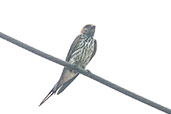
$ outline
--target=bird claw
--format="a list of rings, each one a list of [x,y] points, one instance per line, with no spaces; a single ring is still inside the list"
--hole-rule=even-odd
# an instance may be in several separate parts
[[[88,74],[88,77],[91,73],[91,71],[90,70],[86,70]]]
[[[75,68],[76,69],[79,67],[75,64],[72,65],[73,67],[74,69],[73,69],[70,69],[70,72],[74,72],[73,71],[76,73],[75,69],[74,71]]]
[[[75,64],[73,64],[74,69],[75,68],[77,68],[79,67]]]

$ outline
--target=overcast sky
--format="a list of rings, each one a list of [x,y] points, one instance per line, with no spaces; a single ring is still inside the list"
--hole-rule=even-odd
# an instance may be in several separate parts
[[[87,24],[96,24],[95,38],[98,45],[97,52],[95,56],[87,67],[92,72],[112,82],[149,99],[167,107],[171,109],[171,94],[170,90],[171,86],[171,14],[171,0],[145,0],[141,1],[133,0],[26,0],[1,0],[0,13],[0,31],[47,53],[64,60],[72,43],[76,36],[80,34],[82,27]],[[0,114],[7,114],[15,113],[20,114],[90,114],[159,114],[164,113],[133,99],[105,86],[85,76],[81,75],[60,95],[54,95],[45,103],[40,108],[38,105],[51,89],[58,80],[61,75],[63,67],[29,52],[0,38],[0,88],[1,92],[0,97]]]

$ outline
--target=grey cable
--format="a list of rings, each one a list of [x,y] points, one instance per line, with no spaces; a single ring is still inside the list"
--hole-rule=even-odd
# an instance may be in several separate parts
[[[168,108],[154,102],[132,92],[117,85],[112,83],[112,82],[106,80],[90,72],[90,71],[78,68],[66,62],[55,57],[45,53],[26,44],[11,37],[6,35],[1,32],[0,31],[0,36],[1,38],[10,42],[31,52],[42,57],[54,62],[63,66],[68,67],[86,76],[103,84],[124,94],[135,99],[139,101],[155,108],[166,113],[171,114],[171,109]]]

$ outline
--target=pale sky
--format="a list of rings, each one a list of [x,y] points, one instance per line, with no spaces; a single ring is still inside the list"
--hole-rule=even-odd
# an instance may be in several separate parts
[[[49,0],[1,0],[0,13],[0,31],[19,40],[58,58],[64,60],[73,41],[80,32],[83,26],[87,24],[92,24],[96,25],[96,30],[94,38],[97,40],[97,52],[95,56],[87,67],[92,72],[118,85],[171,109],[171,94],[170,90],[171,86],[171,13],[171,0],[145,0],[141,1],[133,0]],[[1,92],[0,97],[0,114],[9,114],[13,113],[20,114],[87,114],[156,114],[165,114],[160,111],[124,95],[93,80],[82,75],[79,76],[64,92],[59,95],[54,95],[39,108],[38,105],[51,89],[58,80],[61,75],[63,67],[38,56],[4,40],[0,39],[0,88]]]

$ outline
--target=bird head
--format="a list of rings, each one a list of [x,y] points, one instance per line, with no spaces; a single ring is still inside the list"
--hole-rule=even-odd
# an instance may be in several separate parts
[[[81,31],[81,33],[87,36],[88,37],[93,37],[95,32],[95,25],[89,24],[87,25],[85,25]]]

